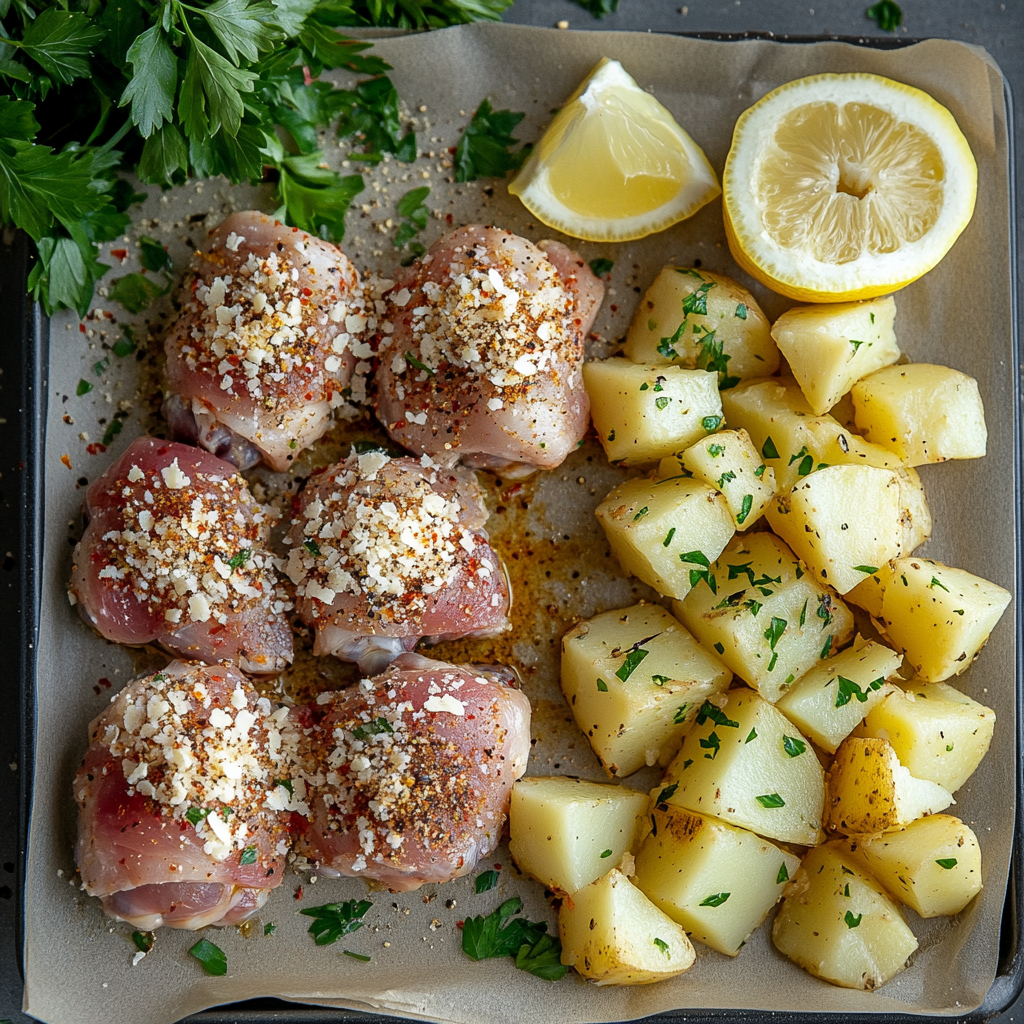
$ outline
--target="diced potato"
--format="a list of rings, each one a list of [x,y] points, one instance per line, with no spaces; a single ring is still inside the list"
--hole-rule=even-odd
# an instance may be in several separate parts
[[[678,456],[678,462],[698,480],[717,489],[724,497],[737,529],[746,530],[760,518],[775,492],[774,472],[766,466],[746,431],[722,430],[689,447]],[[659,470],[659,477],[666,462],[674,460],[663,460]]]
[[[772,327],[772,335],[814,412],[819,415],[828,411],[860,379],[877,370],[896,363],[901,355],[894,332],[895,302],[891,296],[864,302],[854,302],[793,308],[781,315]]]
[[[720,553],[735,533],[734,523],[725,496],[697,480],[676,478],[667,480],[632,479],[625,481],[609,493],[598,507],[595,513],[622,568],[666,596],[681,598],[688,593],[699,576]]]
[[[918,473],[912,469],[897,469],[900,485],[901,527],[900,556],[911,555],[917,547],[931,536],[933,522],[923,486]]]
[[[707,580],[693,589],[684,601],[672,604],[674,613],[706,648],[714,649],[730,669],[774,703],[796,679],[849,640],[853,634],[853,616],[841,599],[806,572],[788,546],[769,533],[760,532],[735,537],[711,567]]]
[[[1011,599],[1011,594],[1001,587],[965,571],[932,560],[904,556],[886,565],[878,564],[882,601],[881,618],[887,635],[897,649],[901,650],[919,678],[929,682],[941,681],[964,672],[984,645]]]
[[[842,595],[851,590],[870,574],[898,554],[902,537],[902,514],[899,476],[894,471],[866,466],[839,465],[822,469],[799,483],[787,494],[779,494],[767,510],[767,518],[773,529],[814,572],[815,577],[828,583]]]
[[[918,685],[905,684],[906,689],[896,689],[869,711],[863,724],[857,728],[854,735],[884,739],[890,743],[900,761],[914,776],[934,782],[954,794],[975,771],[989,748],[994,730],[995,712],[945,683]]]
[[[723,420],[717,373],[703,370],[634,363],[621,357],[583,364],[584,383],[590,399],[593,423],[609,460],[617,464],[635,465],[653,462],[682,449],[721,427]]]
[[[882,612],[882,599],[883,593],[881,581],[881,571],[886,567],[880,567],[878,571],[867,576],[855,587],[844,595],[846,602],[863,609],[875,620],[880,620]],[[877,622],[878,628],[882,629],[881,623]]]
[[[594,980],[599,985],[652,983],[677,975],[689,969],[695,961],[695,953],[684,930],[656,906],[617,869],[612,869],[608,874],[579,890],[571,899],[564,900],[559,912],[559,929],[562,946],[562,964],[574,967],[583,977]]]
[[[811,974],[843,987],[871,990],[881,987],[902,969],[919,944],[898,909],[880,885],[834,843],[809,851],[784,897],[773,925],[773,942],[780,951]]]
[[[678,621],[659,605],[641,604],[634,607],[607,612],[577,625],[562,638],[561,686],[577,722],[610,775],[625,776],[646,765],[666,764],[675,752],[683,734],[688,730],[703,700],[730,685],[731,673],[716,657],[704,650]]]
[[[735,281],[723,275],[683,268],[666,267],[653,282],[637,309],[627,335],[623,353],[632,361],[721,370],[722,387],[727,387],[731,379],[770,375],[779,368],[779,352],[771,337],[768,322],[752,295]]]
[[[952,815],[934,814],[917,820],[901,831],[856,841],[854,854],[893,896],[926,918],[960,913],[982,888],[981,850],[976,835],[967,825]]]
[[[824,773],[813,751],[794,724],[752,690],[739,687],[704,703],[676,758],[668,768],[658,802],[717,817],[773,839],[805,845],[818,843],[824,797]]]
[[[892,450],[909,466],[982,457],[986,454],[987,436],[983,407],[976,380],[948,367],[922,363],[914,363],[878,370],[852,388],[857,426],[869,440]]]
[[[617,786],[564,777],[524,777],[513,785],[509,809],[510,852],[520,869],[555,891],[571,894],[600,877],[613,865],[619,864],[623,854],[631,850],[639,835],[649,804],[647,794]]]
[[[729,956],[735,956],[781,896],[786,882],[795,874],[800,859],[748,831],[705,816],[671,808],[654,810],[653,827],[636,855],[634,882],[652,902],[701,942]]]
[[[819,746],[831,753],[894,688],[885,682],[898,671],[903,659],[887,647],[872,641],[863,641],[816,665],[794,683],[778,702],[779,709]]]
[[[900,763],[891,745],[885,740],[850,736],[840,746],[827,776],[826,825],[832,831],[850,836],[869,835],[901,829],[922,816],[939,812],[954,802],[950,793],[933,782],[916,778]]]
[[[865,465],[896,469],[902,468],[902,463],[893,453],[877,445],[870,444],[828,415],[816,416],[793,378],[772,378],[765,380],[752,380],[722,394],[723,411],[730,428],[747,430],[755,447],[775,474],[777,489],[787,492],[801,479],[821,468],[838,464]]]

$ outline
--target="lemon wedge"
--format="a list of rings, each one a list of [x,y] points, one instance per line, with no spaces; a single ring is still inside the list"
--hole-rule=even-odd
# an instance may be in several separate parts
[[[738,118],[723,177],[725,226],[730,249],[740,266],[773,290],[802,301],[833,302],[864,299],[894,291],[921,277],[941,260],[973,216],[977,187],[977,166],[968,144],[951,113],[924,91],[878,76],[867,74],[823,74],[790,82],[768,94]]]
[[[702,151],[660,102],[641,88],[617,61],[604,58],[562,107],[509,188],[540,221],[571,236],[589,241],[621,241],[647,236],[688,217],[722,192],[714,171]]]

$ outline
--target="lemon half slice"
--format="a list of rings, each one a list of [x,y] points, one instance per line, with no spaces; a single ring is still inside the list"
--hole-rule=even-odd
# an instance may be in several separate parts
[[[977,167],[968,144],[951,113],[925,92],[879,76],[864,74],[823,74],[791,82],[768,94],[738,118],[723,177],[725,226],[730,248],[739,265],[774,290],[798,300],[832,302],[863,299],[900,289],[936,266],[972,218],[977,191]]]
[[[618,62],[604,57],[560,110],[509,188],[541,222],[574,237],[592,241],[617,241],[639,238],[660,231],[692,214],[722,192],[717,179],[703,152],[657,99],[642,90]]]

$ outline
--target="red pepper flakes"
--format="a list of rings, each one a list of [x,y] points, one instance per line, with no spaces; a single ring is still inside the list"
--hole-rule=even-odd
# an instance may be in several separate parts
[[[72,469],[72,465],[69,457],[67,454],[63,454],[60,458],[60,461],[70,470]]]
[[[120,248],[111,250],[111,255],[116,258],[123,264],[128,259],[128,252],[124,249]]]
[[[297,902],[303,898],[303,886],[300,885],[296,890],[293,897]]]
[[[87,453],[91,455],[102,454],[108,449],[102,443],[94,442],[87,445]]]

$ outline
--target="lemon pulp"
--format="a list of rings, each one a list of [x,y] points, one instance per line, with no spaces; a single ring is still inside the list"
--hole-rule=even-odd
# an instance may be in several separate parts
[[[854,261],[864,253],[890,253],[924,236],[936,223],[943,199],[944,164],[938,148],[925,132],[876,107],[860,103],[817,102],[795,110],[783,118],[757,169],[752,190],[762,212],[765,231],[783,248],[802,251],[821,262],[841,264]]]

